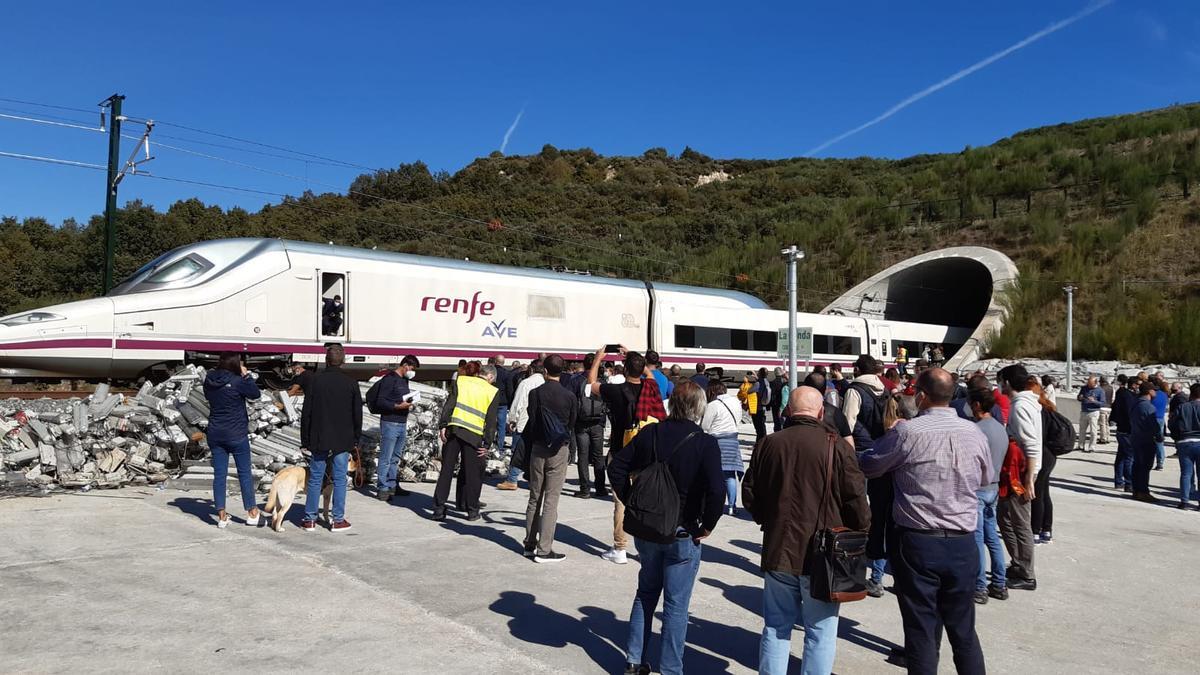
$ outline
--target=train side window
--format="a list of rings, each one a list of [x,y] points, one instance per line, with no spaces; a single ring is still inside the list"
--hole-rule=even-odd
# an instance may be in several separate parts
[[[776,333],[769,331],[757,331],[745,329],[734,329],[717,327],[675,325],[675,347],[680,348],[696,348],[722,350],[774,352],[776,344]]]
[[[861,339],[857,337],[833,335],[828,335],[814,334],[814,353],[846,355],[855,355],[861,353]]]
[[[348,299],[345,274],[324,272],[321,274],[320,317],[320,329],[322,338],[344,338],[346,333],[346,317],[348,305]]]

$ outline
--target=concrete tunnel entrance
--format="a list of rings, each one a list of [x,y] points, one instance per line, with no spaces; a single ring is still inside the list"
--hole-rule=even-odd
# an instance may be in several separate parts
[[[967,258],[944,258],[916,265],[900,271],[887,280],[886,291],[888,301],[883,311],[883,318],[890,320],[944,325],[973,328],[982,321],[992,300],[993,282],[991,274],[986,266],[975,260]]]
[[[1003,326],[1005,311],[1000,299],[1003,292],[1016,280],[1018,272],[1014,262],[1001,252],[982,247],[958,247],[929,252],[898,263],[860,283],[824,309],[821,313],[896,321],[932,324],[958,328],[962,347],[948,358],[947,367],[958,368],[981,358],[986,349],[986,340]]]

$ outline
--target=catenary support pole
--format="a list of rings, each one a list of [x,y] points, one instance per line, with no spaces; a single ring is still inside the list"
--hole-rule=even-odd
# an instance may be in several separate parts
[[[1072,376],[1073,374],[1073,294],[1076,289],[1074,285],[1068,285],[1063,288],[1067,295],[1066,351],[1066,375],[1063,388],[1064,392],[1069,393],[1073,392]]]
[[[116,237],[115,222],[117,203],[117,178],[120,165],[120,149],[122,116],[121,111],[124,95],[114,94],[100,104],[109,107],[111,119],[109,127],[109,149],[106,182],[105,229],[105,263],[103,281],[103,290],[106,294],[113,286]]]
[[[788,321],[788,385],[794,389],[797,385],[797,346],[796,342],[797,298],[796,273],[797,262],[804,258],[805,254],[794,245],[784,249],[781,252],[787,262]],[[786,406],[786,402],[781,402]]]

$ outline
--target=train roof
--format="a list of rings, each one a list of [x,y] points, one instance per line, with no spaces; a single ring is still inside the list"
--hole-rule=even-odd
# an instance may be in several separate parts
[[[335,255],[364,260],[387,262],[397,262],[456,270],[487,272],[522,276],[531,278],[561,280],[568,278],[573,281],[629,288],[644,288],[644,281],[588,275],[572,275],[547,269],[519,267],[393,252],[289,240],[245,239],[256,244],[267,241],[272,241],[283,250],[316,255]],[[751,309],[769,309],[768,305],[759,298],[739,291],[653,282],[653,287],[657,290],[718,297],[740,303]]]

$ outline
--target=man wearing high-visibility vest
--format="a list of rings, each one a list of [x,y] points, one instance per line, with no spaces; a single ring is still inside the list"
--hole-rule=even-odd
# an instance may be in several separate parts
[[[899,375],[903,377],[907,375],[908,355],[908,349],[902,345],[896,348],[896,356],[895,360],[898,368]]]
[[[459,478],[467,512],[467,520],[480,520],[480,499],[484,459],[496,440],[499,400],[495,385],[495,366],[480,366],[478,361],[467,362],[464,372],[457,378],[455,389],[445,404],[440,421],[442,447],[441,466],[434,497],[433,520],[446,519],[447,502],[455,468],[461,463]]]

